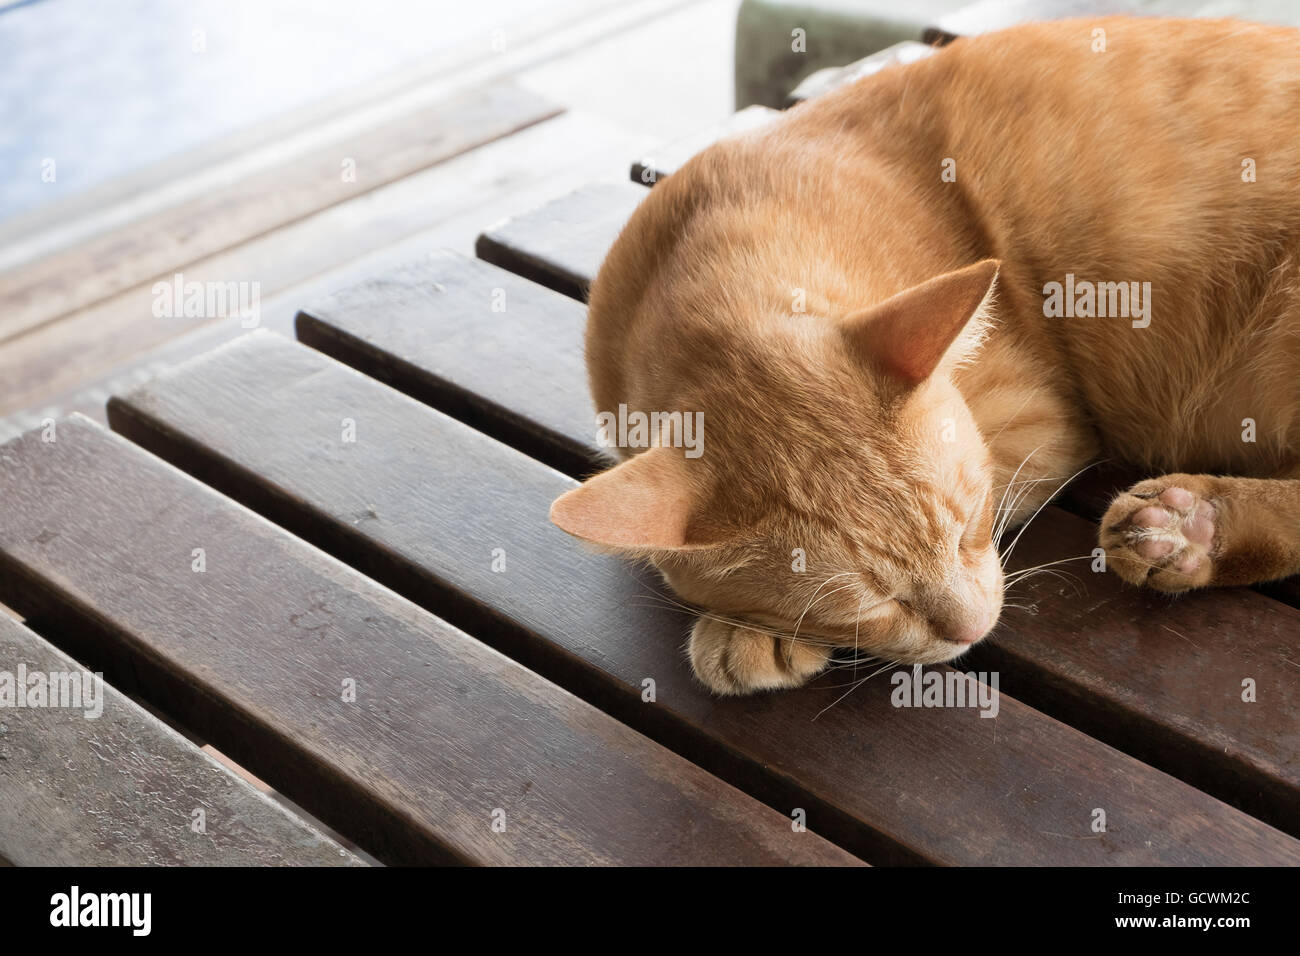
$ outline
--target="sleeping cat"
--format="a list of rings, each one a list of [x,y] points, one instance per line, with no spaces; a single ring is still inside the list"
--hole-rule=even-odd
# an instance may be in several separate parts
[[[703,611],[689,638],[696,675],[722,694],[799,685],[823,669],[837,648],[896,662],[949,661],[989,633],[1002,610],[1004,580],[995,536],[1030,517],[1073,474],[1100,457],[1171,473],[1135,486],[1114,499],[1100,527],[1109,570],[1130,582],[1165,592],[1263,581],[1300,572],[1300,32],[1237,22],[1107,18],[1035,24],[958,41],[918,63],[889,69],[790,111],[773,124],[712,146],[652,190],[612,248],[592,288],[586,353],[596,409],[703,414],[702,455],[688,457],[670,426],[645,447],[620,447],[621,463],[554,502],[554,523],[591,544],[655,563],[677,594]]]

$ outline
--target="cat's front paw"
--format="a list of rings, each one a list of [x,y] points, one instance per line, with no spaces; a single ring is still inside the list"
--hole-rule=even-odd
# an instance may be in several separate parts
[[[1175,593],[1209,585],[1214,577],[1214,556],[1216,552],[1217,512],[1206,476],[1171,475],[1141,482],[1115,497],[1101,522],[1100,544],[1107,552],[1108,566],[1127,581],[1169,593]]]
[[[801,640],[793,641],[746,627],[738,627],[709,618],[701,618],[694,627],[690,640],[689,653],[696,676],[714,692],[726,695],[739,695],[765,690],[799,687],[826,668],[831,656],[831,647]]]

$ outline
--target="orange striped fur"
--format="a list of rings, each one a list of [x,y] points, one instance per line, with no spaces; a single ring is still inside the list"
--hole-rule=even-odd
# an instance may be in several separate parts
[[[696,674],[721,693],[797,685],[823,668],[836,648],[904,663],[948,661],[989,632],[1001,610],[1004,580],[993,536],[1001,519],[1021,523],[1072,474],[1099,455],[1189,474],[1135,489],[1114,504],[1101,533],[1114,570],[1129,580],[1170,591],[1300,572],[1300,499],[1296,455],[1300,416],[1300,33],[1238,22],[1106,18],[1031,25],[959,41],[919,62],[889,69],[790,111],[775,123],[710,147],[653,190],[614,245],[591,291],[587,352],[596,408],[704,412],[704,453],[693,460],[660,436],[659,448],[620,448],[623,463],[555,502],[554,521],[595,545],[653,561],[679,596],[704,611],[690,638]],[[1149,325],[1131,316],[1045,316],[1045,289],[1071,275],[1080,281],[1149,283]]]

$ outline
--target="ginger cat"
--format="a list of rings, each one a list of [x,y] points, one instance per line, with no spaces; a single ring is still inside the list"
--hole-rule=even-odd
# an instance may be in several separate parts
[[[703,413],[703,453],[689,458],[668,427],[645,448],[620,447],[621,463],[555,501],[551,517],[563,529],[595,545],[654,562],[679,596],[704,610],[689,639],[696,675],[722,694],[798,685],[822,670],[839,647],[897,662],[949,661],[991,631],[1005,591],[995,533],[1030,517],[1071,475],[1100,456],[1171,473],[1117,496],[1100,527],[1109,568],[1130,582],[1163,591],[1258,582],[1300,572],[1300,32],[1240,22],[1105,18],[1030,25],[959,41],[914,64],[889,69],[792,110],[773,124],[712,146],[652,190],[609,253],[591,292],[586,356],[597,410]]]

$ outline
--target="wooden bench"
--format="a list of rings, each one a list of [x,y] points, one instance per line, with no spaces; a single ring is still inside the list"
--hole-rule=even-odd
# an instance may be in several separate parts
[[[0,599],[26,616],[30,631],[0,619],[0,653],[65,664],[64,650],[237,761],[384,863],[1300,864],[1298,609],[1285,590],[1206,591],[1172,603],[1087,569],[1025,584],[999,631],[954,669],[998,674],[997,716],[972,708],[896,708],[890,680],[838,667],[797,692],[718,700],[693,679],[682,649],[692,616],[649,572],[584,549],[546,521],[551,500],[603,465],[581,357],[585,294],[610,243],[650,187],[710,140],[775,118],[757,109],[632,165],[630,181],[598,183],[490,228],[477,242],[478,259],[439,251],[303,306],[293,340],[262,331],[233,341],[109,402],[110,432],[74,416],[0,448]],[[267,862],[357,861],[211,761],[115,690],[100,725],[64,711],[23,712],[22,738],[60,740],[127,794],[158,760],[171,769],[154,807],[122,809],[127,832],[144,814],[186,824],[192,803],[214,820],[254,821],[222,836],[225,859]],[[111,832],[85,828],[94,798],[29,746],[15,775],[0,759],[0,854],[27,863],[66,849],[68,859],[91,860]],[[1017,545],[1014,568],[1090,553],[1096,489],[1044,510]],[[160,828],[134,859],[198,862],[191,830]],[[63,822],[32,839],[8,797],[30,807],[55,799]],[[823,79],[821,90],[926,53],[908,47]],[[1256,702],[1241,700],[1244,679],[1256,684]]]
[[[131,680],[137,691],[385,862],[842,863],[850,858],[811,833],[794,833],[786,819],[292,536],[83,418],[59,422],[54,443],[33,432],[0,448],[0,491],[10,505],[0,517],[0,582],[8,599],[107,673]],[[328,433],[308,437],[312,459],[356,459],[345,445],[325,446],[340,433],[333,420]],[[369,499],[349,510],[347,521],[379,520]],[[221,427],[238,432],[241,422],[228,418]]]
[[[690,678],[680,647],[687,621],[658,600],[657,584],[612,559],[587,553],[543,520],[550,501],[573,481],[465,426],[315,352],[260,333],[197,360],[109,407],[114,428],[437,612],[771,804],[806,808],[819,831],[874,860],[957,862],[1193,861],[1290,858],[1296,843],[1157,771],[1004,696],[998,719],[985,722],[972,710],[917,710],[900,720],[883,681],[868,685],[828,710],[843,689],[822,686],[795,693],[740,700],[715,700]],[[368,437],[327,466],[311,450],[349,409]],[[1092,809],[1108,806],[1128,823],[1099,839],[1037,839],[1044,833],[1086,833]],[[445,271],[406,278],[425,288],[453,287]],[[503,324],[499,334],[527,356],[529,343]],[[429,342],[436,343],[447,328],[423,313]],[[379,316],[404,297],[398,288],[370,311]],[[490,569],[494,550],[506,561],[504,574]],[[480,289],[487,295],[500,278],[489,273]],[[653,681],[654,702],[643,699],[647,680]]]
[[[18,686],[18,676],[42,675],[46,706],[0,708],[0,860],[22,866],[203,864],[208,865],[358,865],[358,858],[221,766],[211,757],[110,685],[94,687],[81,666],[31,631],[0,614],[0,671]],[[77,682],[63,685],[76,695],[60,699],[50,674]],[[51,692],[64,706],[49,706]]]
[[[968,658],[972,667],[998,669],[1005,689],[1033,705],[1300,836],[1300,725],[1293,719],[1300,702],[1300,667],[1294,663],[1300,628],[1300,586],[1294,581],[1262,588],[1197,593],[1172,603],[1160,595],[1127,589],[1113,577],[1090,572],[1090,554],[1095,545],[1095,527],[1060,507],[1045,508],[1018,545],[1011,569],[1067,560],[1057,575],[1029,580],[1017,593],[1017,601],[1035,609],[1032,615],[1013,609],[1004,614],[1000,640],[979,646]],[[497,225],[493,233],[493,261],[521,272],[540,260],[535,248],[542,243],[564,248],[567,262],[599,263],[626,220],[628,203],[613,203],[594,221],[589,192],[583,196],[585,222],[580,234],[538,233],[536,213]],[[328,302],[299,318],[299,335],[362,369],[372,367],[365,352],[382,351],[382,333],[367,327],[366,313],[392,308],[375,301],[369,310],[359,306],[339,321],[336,303]],[[1095,520],[1112,492],[1128,485],[1112,468],[1084,479],[1092,497],[1084,502],[1082,490],[1066,496],[1065,507]],[[876,70],[924,54],[892,48],[870,58]],[[426,394],[435,370],[426,368],[398,385],[411,394]],[[557,225],[570,219],[564,210],[578,197],[566,197],[547,204],[545,220]],[[1268,689],[1249,704],[1242,699],[1243,680]],[[850,82],[875,70],[850,66],[838,82]],[[323,327],[333,325],[339,348],[325,346]],[[576,275],[568,289],[584,289],[595,274]],[[543,394],[527,401],[534,412],[546,402]],[[554,288],[563,287],[541,275],[537,280]],[[510,340],[525,350],[518,332]]]
[[[645,194],[641,187],[627,182],[600,182],[580,189],[562,199],[508,220],[480,235],[476,244],[476,253],[480,258],[508,268],[519,275],[578,299],[585,299],[587,288],[613,238],[607,231],[612,226],[621,227]]]

